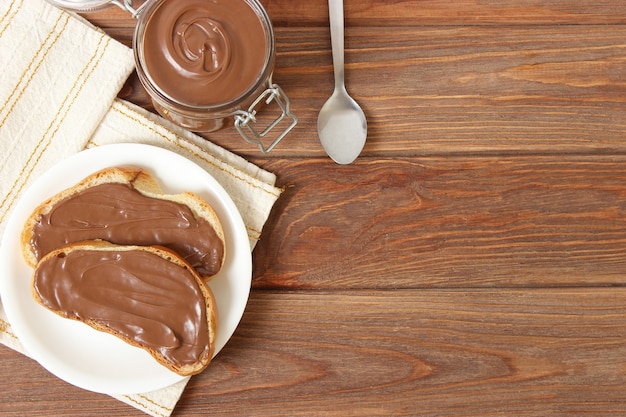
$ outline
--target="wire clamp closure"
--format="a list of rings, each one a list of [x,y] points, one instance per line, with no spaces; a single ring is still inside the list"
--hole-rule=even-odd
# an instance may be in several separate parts
[[[234,125],[241,136],[248,142],[257,145],[263,153],[269,153],[296,125],[298,121],[297,117],[291,112],[289,99],[280,87],[270,81],[269,86],[250,106],[247,111],[240,110],[235,113]],[[254,128],[254,124],[257,123],[257,111],[266,106],[270,105],[273,102],[278,105],[281,113],[260,132]],[[276,126],[282,122],[286,118],[292,119],[290,124],[266,147],[262,141]]]

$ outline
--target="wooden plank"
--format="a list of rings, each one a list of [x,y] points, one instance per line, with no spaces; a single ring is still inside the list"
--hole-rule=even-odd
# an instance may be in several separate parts
[[[351,26],[437,25],[441,26],[454,25],[518,24],[522,25],[535,24],[609,24],[626,22],[626,12],[619,3],[607,1],[595,2],[590,1],[560,0],[548,2],[537,0],[488,1],[462,0],[444,2],[435,0],[382,1],[376,0],[350,0],[345,2],[345,13],[346,25]],[[275,25],[323,26],[328,24],[327,0],[315,0],[304,2],[294,2],[287,0],[262,0]]]
[[[511,0],[506,2],[495,0],[482,1],[472,0],[459,0],[451,2],[444,2],[433,0],[384,1],[374,0],[351,0],[345,2],[345,17],[347,26],[444,25],[527,24],[607,24],[626,23],[626,11],[618,1],[598,1],[556,0],[549,2],[538,0]],[[275,26],[328,26],[327,0],[315,0],[294,2],[290,0],[261,0]],[[103,11],[86,15],[100,26],[134,26],[134,20],[130,14],[114,7]],[[143,3],[135,0],[135,4]]]
[[[453,291],[414,291],[293,294],[254,293],[248,310],[230,348],[207,373],[192,381],[179,407],[182,414],[202,406],[208,411],[236,415],[302,415],[373,416],[426,415],[467,416],[514,415],[519,416],[588,413],[592,415],[608,415],[626,412],[626,396],[624,390],[623,356],[626,352],[624,288],[591,290]],[[186,409],[187,399],[194,405]]]
[[[380,29],[376,38],[371,37],[368,29],[355,28],[347,32],[346,75],[348,89],[365,110],[369,122],[368,141],[363,154],[372,156],[464,152],[508,153],[513,152],[567,152],[623,150],[626,127],[626,117],[623,111],[626,93],[623,73],[626,27],[594,28],[592,36],[578,26],[546,28],[539,35],[530,28],[500,27]],[[289,40],[282,43],[275,78],[292,97],[293,107],[301,118],[298,143],[309,152],[319,152],[316,131],[317,112],[333,88],[329,45],[324,47],[324,33],[309,34],[301,45],[294,41],[301,32],[294,29],[280,38]],[[278,150],[286,155],[298,152],[285,146]]]
[[[551,156],[479,157],[458,155],[409,159],[362,159],[349,166],[339,166],[325,159],[269,160],[264,167],[277,173],[284,193],[278,200],[254,254],[254,287],[259,288],[366,288],[563,286],[622,285],[626,263],[626,156]]]
[[[5,382],[0,391],[0,401],[2,401],[2,409],[1,413],[3,417],[44,416],[93,416],[97,415],[115,417],[145,417],[146,414],[108,396],[85,391],[62,381],[48,372],[36,362],[0,344],[0,375]],[[107,410],[100,412],[96,410]]]
[[[603,288],[599,289],[452,290],[367,291],[283,293],[253,291],[244,317],[232,340],[203,374],[192,378],[173,415],[178,416],[234,415],[285,416],[399,416],[403,415],[490,416],[582,415],[589,416],[623,415],[626,411],[624,360],[626,353],[626,288]],[[89,416],[92,409],[106,410],[107,416],[144,415],[106,396],[84,392],[55,379],[33,362],[0,346],[0,378],[11,383],[4,386],[0,394],[4,416]]]
[[[376,157],[457,153],[481,153],[504,154],[531,153],[626,152],[626,114],[623,110],[626,102],[625,53],[626,26],[595,26],[592,31],[576,26],[556,26],[538,31],[525,27],[379,28],[377,37],[371,37],[369,28],[353,28],[347,31],[347,85],[352,94],[363,107],[368,117],[368,141],[362,155]],[[278,54],[274,79],[291,98],[293,111],[299,118],[299,125],[272,153],[272,157],[325,156],[317,136],[316,123],[319,110],[332,91],[332,63],[327,29],[282,28],[277,30]],[[249,159],[259,155],[258,149],[242,140],[232,127],[203,136]],[[121,93],[122,97],[150,108],[149,101],[134,75]]]

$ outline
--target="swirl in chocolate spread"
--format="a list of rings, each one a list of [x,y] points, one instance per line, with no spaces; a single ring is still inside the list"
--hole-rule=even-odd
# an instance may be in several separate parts
[[[62,256],[53,256],[39,263],[33,278],[33,288],[44,306],[67,318],[83,321],[92,321],[111,330],[119,336],[142,346],[159,352],[169,361],[179,365],[193,364],[210,351],[205,299],[194,276],[186,269],[157,255],[143,251],[108,251],[76,250]]]
[[[228,37],[220,23],[209,18],[195,10],[184,13],[175,23],[172,46],[174,51],[172,58],[180,68],[180,72],[184,72],[192,78],[197,78],[205,82],[210,82],[221,76],[223,72],[228,69],[230,63],[231,49]]]
[[[200,275],[213,276],[221,268],[224,251],[223,243],[209,223],[201,218],[196,218],[187,206],[174,202],[145,196],[127,184],[108,183],[90,187],[56,204],[50,212],[40,217],[34,227],[30,244],[37,258],[40,259],[53,250],[68,244],[88,240],[101,239],[112,243],[124,245],[160,245],[175,251],[197,270]]]
[[[141,64],[146,74],[165,95],[177,102],[195,106],[213,106],[227,103],[241,96],[254,86],[261,76],[268,59],[268,44],[266,31],[258,14],[246,0],[211,1],[203,0],[162,0],[148,17],[143,35],[139,41]]]

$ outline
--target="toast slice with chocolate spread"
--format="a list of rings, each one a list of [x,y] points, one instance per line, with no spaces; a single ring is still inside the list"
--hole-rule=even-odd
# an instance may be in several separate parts
[[[66,246],[50,252],[39,261],[32,277],[31,288],[34,299],[40,304],[62,317],[82,322],[97,330],[112,334],[132,345],[145,350],[161,364],[179,375],[194,375],[204,370],[211,360],[214,352],[217,327],[217,306],[211,290],[191,266],[174,252],[165,248],[149,246],[121,246],[102,241],[90,241]]]
[[[157,180],[145,170],[132,167],[111,167],[92,174],[73,186],[60,192],[38,206],[26,221],[21,236],[22,253],[27,263],[32,267],[48,253],[62,246],[82,241],[98,239],[121,245],[164,246],[176,252],[195,268],[205,281],[217,274],[223,265],[225,254],[224,234],[219,218],[209,203],[194,193],[166,194],[162,192]]]

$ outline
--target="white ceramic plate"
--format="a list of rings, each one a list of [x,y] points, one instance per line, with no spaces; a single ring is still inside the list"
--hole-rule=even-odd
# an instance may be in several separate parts
[[[184,378],[157,363],[149,354],[138,348],[129,345],[112,335],[97,331],[80,322],[62,318],[36,303],[31,295],[30,286],[32,270],[23,259],[20,248],[20,233],[26,218],[43,201],[100,169],[113,166],[133,166],[144,168],[158,179],[164,192],[173,193],[188,191],[197,193],[212,205],[223,225],[226,243],[224,268],[210,282],[218,307],[219,318],[215,350],[216,355],[231,337],[243,314],[248,298],[251,284],[252,264],[249,241],[243,221],[235,205],[223,188],[203,169],[184,157],[161,148],[138,144],[118,144],[89,149],[64,160],[45,173],[24,193],[7,225],[0,248],[0,293],[3,305],[14,332],[30,354],[43,366],[58,377],[74,385],[92,391],[111,394],[126,394],[153,391],[177,382]]]

